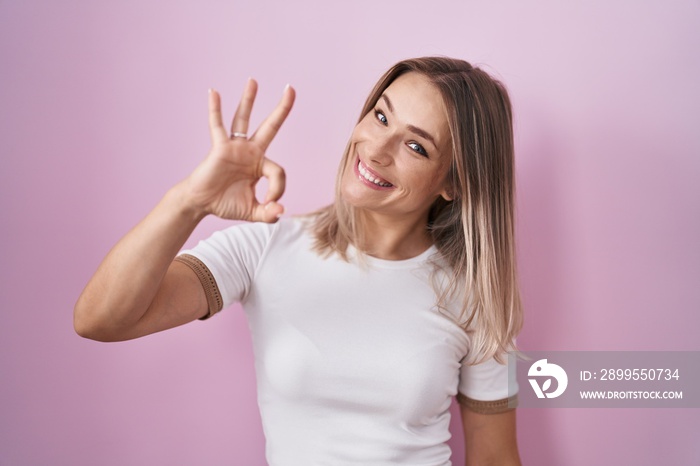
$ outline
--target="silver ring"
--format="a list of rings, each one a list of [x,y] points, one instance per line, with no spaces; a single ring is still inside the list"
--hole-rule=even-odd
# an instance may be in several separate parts
[[[238,132],[233,132],[231,136],[233,138],[241,137],[242,138],[246,138],[247,140],[247,135],[246,133]]]

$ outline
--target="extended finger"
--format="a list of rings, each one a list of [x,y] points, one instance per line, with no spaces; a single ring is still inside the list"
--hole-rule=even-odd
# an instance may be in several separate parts
[[[221,102],[219,93],[213,89],[209,89],[208,108],[209,106],[209,126],[212,143],[219,142],[228,138],[223,124],[221,113]]]
[[[277,133],[291,110],[295,99],[295,90],[288,84],[284,90],[282,98],[274,110],[262,123],[251,139],[258,143],[265,151]]]
[[[245,89],[234,116],[231,126],[231,136],[235,133],[239,133],[243,134],[247,133],[249,124],[250,117],[252,110],[258,87],[257,82],[253,79],[249,77]]]

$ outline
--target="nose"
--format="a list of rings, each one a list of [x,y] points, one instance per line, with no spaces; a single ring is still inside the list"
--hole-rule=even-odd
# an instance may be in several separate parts
[[[395,142],[393,137],[388,137],[384,138],[378,139],[368,148],[368,159],[379,166],[387,166],[393,163],[395,148]]]

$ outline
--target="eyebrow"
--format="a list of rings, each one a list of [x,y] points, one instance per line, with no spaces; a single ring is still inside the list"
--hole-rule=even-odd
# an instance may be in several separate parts
[[[409,124],[407,127],[410,131],[427,140],[429,140],[437,149],[437,144],[434,138],[426,131],[418,127]],[[386,94],[382,94],[379,98],[383,98],[390,112],[394,113],[394,109],[393,105],[390,100]]]

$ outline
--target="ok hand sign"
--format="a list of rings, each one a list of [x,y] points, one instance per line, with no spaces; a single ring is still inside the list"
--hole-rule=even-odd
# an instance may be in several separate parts
[[[289,86],[285,87],[282,98],[274,110],[261,124],[252,136],[248,137],[249,121],[257,90],[257,83],[253,79],[249,79],[231,125],[230,134],[223,126],[221,111],[221,99],[218,91],[210,90],[209,97],[209,123],[212,146],[206,158],[186,180],[189,201],[199,215],[213,214],[222,218],[237,220],[272,222],[276,221],[285,209],[277,202],[283,194],[285,187],[285,174],[283,168],[265,157],[265,152],[291,110],[296,92]],[[268,179],[268,190],[262,204],[255,198],[255,186],[262,176]]]

